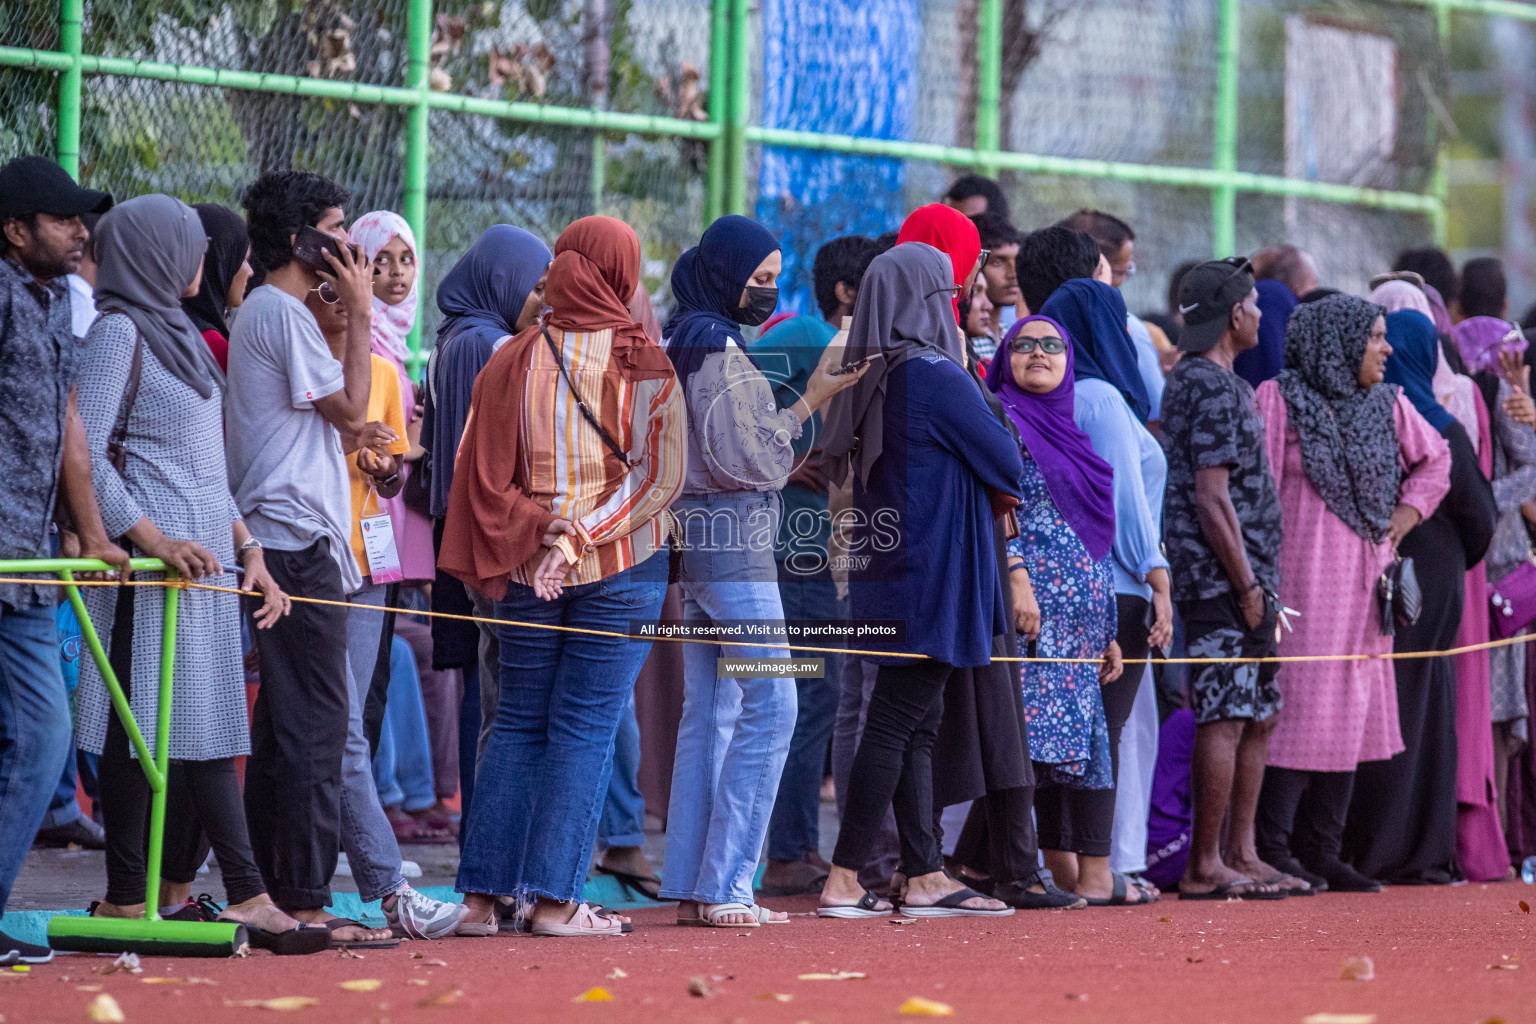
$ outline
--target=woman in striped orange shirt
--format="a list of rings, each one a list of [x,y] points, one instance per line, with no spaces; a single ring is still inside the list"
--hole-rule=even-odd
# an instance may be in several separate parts
[[[685,467],[685,411],[672,364],[627,311],[639,279],[640,244],[631,227],[610,217],[587,217],[570,225],[557,241],[545,288],[550,311],[494,354],[476,381],[471,408],[457,457],[440,557],[440,567],[483,593],[497,596],[496,617],[534,625],[499,625],[501,691],[494,725],[480,764],[458,876],[458,889],[466,894],[460,936],[497,933],[496,896],[532,903],[530,930],[539,936],[615,935],[629,927],[622,917],[598,914],[580,900],[613,756],[614,736],[650,643],[618,637],[561,631],[561,627],[629,634],[659,616],[667,580],[667,509],[682,487]]]

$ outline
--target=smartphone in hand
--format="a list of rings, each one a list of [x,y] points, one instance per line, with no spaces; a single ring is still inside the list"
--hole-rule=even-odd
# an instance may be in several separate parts
[[[335,237],[310,226],[303,226],[298,233],[293,244],[293,256],[314,271],[330,274],[334,272],[334,268],[324,255],[327,252],[341,260],[341,246],[345,244],[350,249],[355,260],[363,261],[364,255],[360,247],[349,243],[344,243]]]

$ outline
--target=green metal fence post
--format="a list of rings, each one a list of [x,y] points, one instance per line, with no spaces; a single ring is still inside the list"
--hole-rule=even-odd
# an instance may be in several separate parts
[[[416,236],[418,248],[427,248],[426,221],[426,194],[429,162],[430,60],[432,22],[432,0],[410,0],[407,16],[408,61],[405,85],[417,93],[417,98],[409,113],[406,141],[406,159],[403,184],[403,216]],[[411,371],[416,373],[422,364],[421,345],[422,317],[418,314],[409,339]]]
[[[1448,247],[1447,203],[1449,190],[1448,175],[1447,126],[1441,125],[1437,130],[1435,165],[1429,187],[1430,192],[1439,202],[1430,217],[1433,238],[1436,245],[1442,248]],[[1451,5],[1445,0],[1439,0],[1435,6],[1437,41],[1443,52],[1449,53],[1451,42]]]
[[[159,785],[152,784],[150,819],[150,837],[146,859],[146,920],[159,920],[159,889],[168,780],[168,751],[173,695],[174,659],[175,653],[180,591],[174,587],[165,588],[156,727],[156,744],[154,755]]]
[[[1220,18],[1216,108],[1214,121],[1213,168],[1223,176],[1213,191],[1212,226],[1213,256],[1222,259],[1235,251],[1238,85],[1240,34],[1240,0],[1220,0],[1219,13]]]
[[[981,0],[979,12],[977,68],[977,107],[975,119],[975,147],[981,154],[980,173],[995,177],[999,169],[996,162],[987,160],[988,154],[1001,150],[1000,127],[1002,31],[1002,0]]]
[[[746,156],[746,133],[751,114],[750,19],[750,0],[730,0],[729,82],[730,86],[729,120],[726,127],[728,143],[726,213],[746,214],[747,161]]]
[[[730,0],[711,0],[710,61],[708,103],[709,120],[719,131],[709,142],[706,187],[705,222],[709,223],[724,213],[728,159],[726,133],[729,120],[730,79]]]
[[[70,58],[69,67],[60,75],[59,84],[57,119],[57,158],[60,165],[73,177],[78,178],[80,165],[83,71],[81,61],[82,48],[83,0],[61,0],[59,29],[61,50]]]

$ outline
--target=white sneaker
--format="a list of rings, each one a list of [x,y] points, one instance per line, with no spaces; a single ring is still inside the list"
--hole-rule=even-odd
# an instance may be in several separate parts
[[[437,901],[426,896],[407,884],[381,904],[385,918],[394,934],[401,937],[432,940],[449,936],[460,922],[460,904]]]

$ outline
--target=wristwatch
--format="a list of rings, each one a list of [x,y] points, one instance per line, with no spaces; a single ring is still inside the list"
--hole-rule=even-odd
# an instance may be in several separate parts
[[[388,486],[392,485],[399,480],[400,476],[399,470],[378,481],[378,486]]]
[[[252,550],[262,550],[263,546],[259,540],[255,535],[251,535],[240,547],[237,552],[238,559],[243,564],[246,553]]]

